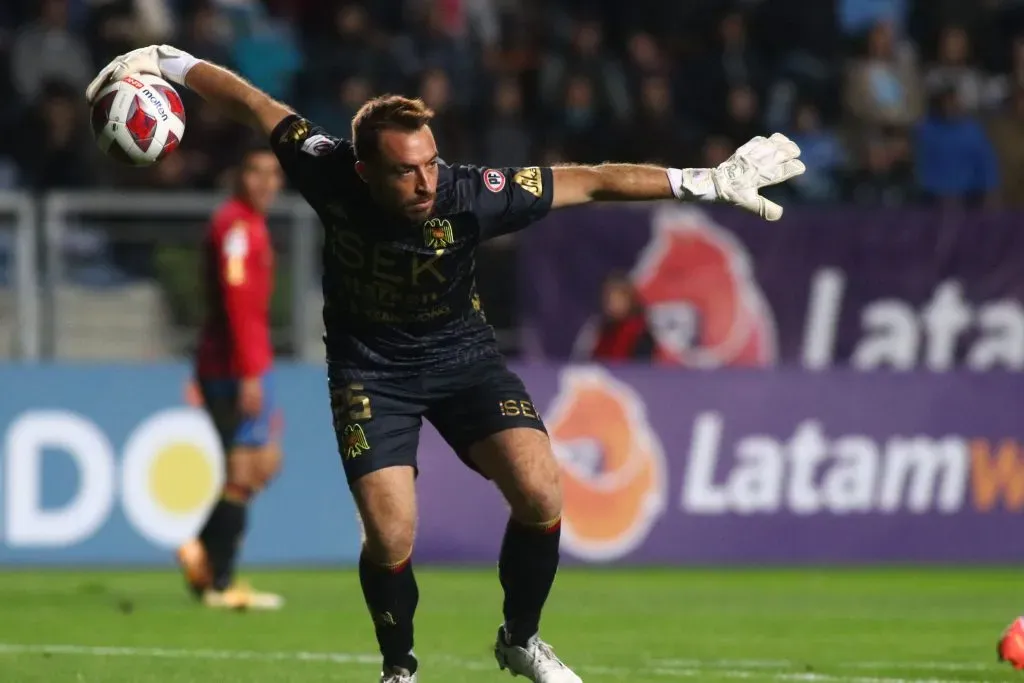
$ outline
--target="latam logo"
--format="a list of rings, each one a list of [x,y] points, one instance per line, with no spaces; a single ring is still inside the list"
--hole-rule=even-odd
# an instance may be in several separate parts
[[[640,392],[606,370],[594,366],[565,369],[546,421],[561,469],[564,490],[563,541],[567,552],[590,561],[609,561],[625,557],[642,546],[666,515],[684,515],[688,517],[788,515],[794,517],[847,517],[857,515],[950,515],[1024,512],[1024,449],[1018,439],[970,437],[960,435],[831,433],[823,420],[798,417],[780,435],[755,433],[729,434],[729,416],[714,410],[678,417],[689,422],[688,439],[677,439],[666,449]]]

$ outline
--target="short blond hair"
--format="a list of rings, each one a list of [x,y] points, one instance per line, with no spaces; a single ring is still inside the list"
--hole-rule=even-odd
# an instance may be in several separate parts
[[[434,118],[434,113],[420,98],[412,99],[397,95],[383,95],[372,99],[363,104],[352,119],[352,139],[357,158],[363,161],[372,160],[379,154],[379,136],[381,131],[386,130],[416,131],[429,123]]]

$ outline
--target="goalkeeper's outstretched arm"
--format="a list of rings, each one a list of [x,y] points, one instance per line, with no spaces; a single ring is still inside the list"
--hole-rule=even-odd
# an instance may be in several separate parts
[[[684,169],[628,164],[605,164],[594,166],[565,166],[552,168],[553,188],[552,208],[560,208],[598,201],[643,201],[675,198],[684,201],[719,201],[736,205],[769,220],[778,220],[782,214],[782,207],[759,195],[760,188],[783,182],[804,172],[806,167],[798,159],[800,151],[797,145],[781,134],[774,134],[769,138],[755,137],[737,150],[729,159],[714,169]]]
[[[285,118],[293,112],[289,107],[275,100],[237,75],[224,68],[196,58],[169,45],[156,45],[137,49],[116,58],[102,69],[86,90],[86,95],[90,102],[106,83],[132,73],[147,73],[159,76],[192,90],[224,115],[268,135]]]
[[[552,208],[571,206],[596,201],[641,201],[673,198],[672,184],[667,174],[667,169],[649,165],[619,164],[608,163],[594,166],[557,166],[552,168],[553,182]]]
[[[201,60],[188,73],[185,79],[185,85],[225,115],[237,121],[269,135],[283,119],[294,113],[292,109],[274,99],[229,70]]]

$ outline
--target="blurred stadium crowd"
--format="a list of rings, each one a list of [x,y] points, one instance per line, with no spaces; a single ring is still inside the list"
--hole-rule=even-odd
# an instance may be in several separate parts
[[[798,201],[897,205],[931,199],[1024,203],[1024,39],[1017,36],[1024,10],[1022,0],[629,0],[57,0],[3,0],[0,11],[0,187],[70,188],[100,185],[207,188],[220,183],[241,139],[241,130],[190,100],[188,128],[181,153],[145,173],[121,170],[97,157],[80,93],[97,68],[117,54],[145,44],[165,41],[229,66],[330,129],[343,133],[354,110],[371,94],[392,90],[418,94],[439,113],[435,130],[445,159],[499,165],[555,162],[656,161],[679,166],[715,165],[750,136],[772,130],[785,130],[802,145],[810,173],[786,190]]]

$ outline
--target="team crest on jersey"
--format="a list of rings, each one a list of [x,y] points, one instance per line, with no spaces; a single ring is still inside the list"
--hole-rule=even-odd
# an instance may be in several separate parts
[[[310,123],[304,119],[299,119],[291,124],[281,136],[282,143],[293,142],[297,142],[306,138],[309,134],[310,130]]]
[[[495,169],[486,169],[483,173],[484,184],[486,188],[492,192],[497,193],[503,189],[506,183],[505,177],[503,173]]]
[[[442,250],[452,245],[454,241],[453,232],[451,222],[447,219],[432,218],[424,223],[424,239],[427,246],[436,250]]]
[[[344,427],[342,439],[344,456],[347,459],[355,459],[370,448],[364,431],[361,425],[357,424],[349,424]]]
[[[543,193],[543,178],[539,167],[530,167],[519,170],[514,176],[513,181],[519,185],[525,190],[537,198],[541,197]]]

